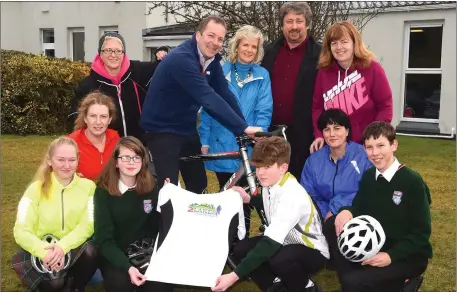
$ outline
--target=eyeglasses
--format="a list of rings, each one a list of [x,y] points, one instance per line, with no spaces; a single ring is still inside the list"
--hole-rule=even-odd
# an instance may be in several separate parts
[[[142,157],[140,156],[119,156],[118,159],[121,159],[122,162],[131,162],[129,161],[133,160],[133,162],[137,163],[141,163],[142,161]]]
[[[111,55],[114,51],[115,55],[120,55],[124,53],[124,51],[122,50],[117,50],[107,49],[103,49],[105,50],[101,50],[104,54]]]

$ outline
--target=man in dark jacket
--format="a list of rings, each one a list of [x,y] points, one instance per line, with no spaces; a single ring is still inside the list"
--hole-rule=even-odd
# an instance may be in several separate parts
[[[74,97],[71,102],[72,112],[71,117],[76,119],[79,104],[86,95],[93,91],[98,90],[111,97],[116,105],[118,115],[109,127],[116,130],[121,137],[129,135],[134,136],[141,140],[143,139],[143,131],[139,128],[138,124],[148,86],[151,78],[159,62],[152,62],[130,61],[126,53],[126,47],[124,39],[120,34],[112,32],[107,32],[100,38],[98,52],[92,63],[90,74],[81,81],[75,91]],[[170,49],[164,46],[159,48],[156,52],[156,57],[160,51],[167,51]],[[162,58],[165,54],[161,53]]]
[[[311,25],[312,19],[312,13],[309,5],[303,2],[287,2],[280,9],[280,18],[283,36],[267,47],[263,61],[261,65],[269,71],[272,84],[273,105],[272,126],[282,124],[288,125],[286,134],[291,146],[291,158],[289,170],[295,177],[300,177],[303,167],[308,156],[310,146],[313,141],[313,130],[311,113],[314,85],[317,73],[317,65],[321,47],[308,33],[308,29]]]
[[[168,177],[173,184],[177,184],[180,170],[186,187],[190,191],[197,193],[203,192],[206,188],[207,181],[204,166],[201,161],[179,163],[179,156],[197,155],[201,153],[201,145],[197,130],[197,113],[201,106],[214,118],[236,135],[247,134],[252,134],[263,129],[256,127],[249,127],[245,121],[236,99],[229,89],[220,64],[221,58],[219,54],[226,32],[226,24],[222,18],[215,16],[209,16],[201,21],[197,31],[190,40],[184,42],[170,52],[157,68],[155,72],[148,91],[140,121],[140,127],[147,132],[146,136],[147,144],[153,158],[160,188]]]

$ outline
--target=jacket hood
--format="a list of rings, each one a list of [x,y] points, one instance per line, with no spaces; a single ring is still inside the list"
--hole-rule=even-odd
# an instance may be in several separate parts
[[[114,76],[109,75],[101,58],[99,54],[98,53],[95,57],[91,67],[92,70],[101,76],[111,81],[114,85],[118,85],[122,82],[122,77],[125,75],[128,70],[130,66],[130,61],[127,55],[125,54],[122,62],[120,71],[118,75],[114,77]]]
[[[340,81],[344,83],[344,79],[357,69],[352,64],[348,69],[344,69],[344,68],[340,66],[336,60],[334,60],[331,66],[328,70],[329,73],[331,74],[335,74],[335,76],[338,76],[337,82],[338,85]]]

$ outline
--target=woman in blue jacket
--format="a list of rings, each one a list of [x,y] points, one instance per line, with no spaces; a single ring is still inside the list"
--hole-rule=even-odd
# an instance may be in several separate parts
[[[222,67],[226,79],[228,83],[229,88],[236,98],[246,121],[249,126],[255,126],[260,127],[266,132],[271,122],[273,101],[272,102],[271,84],[268,71],[259,65],[264,55],[263,46],[263,36],[260,30],[250,25],[245,25],[238,30],[235,35],[229,42],[229,48],[228,61]],[[227,129],[210,116],[203,110],[200,115],[200,123],[198,129],[202,146],[202,154],[231,151],[238,151],[238,147],[233,133]],[[218,160],[205,162],[206,169],[215,172],[221,188],[228,180],[231,176],[240,166],[240,161],[235,159],[229,160]],[[246,213],[249,208],[245,208]]]
[[[313,153],[307,160],[303,169],[301,179],[301,183],[317,205],[322,217],[325,221],[332,216],[337,214],[340,208],[346,206],[351,206],[354,197],[358,190],[359,183],[365,170],[372,167],[372,165],[368,158],[362,145],[349,141],[351,133],[351,127],[349,118],[341,109],[329,109],[321,114],[318,120],[318,126],[323,135],[326,145],[318,151]],[[324,223],[324,235],[327,228]]]

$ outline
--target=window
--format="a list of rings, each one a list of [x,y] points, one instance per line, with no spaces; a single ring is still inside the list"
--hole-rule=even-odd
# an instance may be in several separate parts
[[[41,36],[41,40],[42,54],[49,57],[55,57],[55,44],[54,33],[54,29],[41,29],[40,32]]]
[[[155,53],[158,48],[162,46],[158,46],[156,47],[149,47],[150,51],[150,60],[154,62],[155,60],[156,62],[156,58]],[[169,46],[171,50],[175,48],[176,47],[173,47]]]
[[[433,24],[407,24],[405,35],[406,42],[405,61],[405,66],[403,82],[404,86],[403,115],[402,120],[421,122],[428,122],[437,123],[439,119],[441,90],[442,69],[441,69],[443,23],[435,23]]]
[[[104,33],[109,32],[113,32],[117,33],[119,32],[118,27],[119,26],[100,26],[99,28],[100,38]]]
[[[70,28],[69,31],[69,58],[70,58],[74,61],[84,61],[85,55],[84,42],[85,44],[85,36],[84,29],[82,28]]]
[[[152,61],[156,61],[155,52],[156,51],[158,47],[152,47],[148,48],[150,49],[150,60]]]

